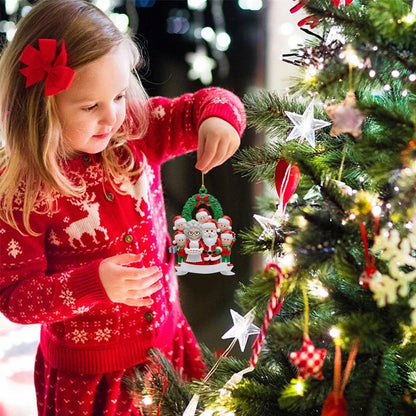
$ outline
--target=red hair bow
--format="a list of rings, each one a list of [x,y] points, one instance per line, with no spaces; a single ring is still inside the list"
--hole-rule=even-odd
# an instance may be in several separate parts
[[[68,89],[76,72],[66,65],[67,59],[67,55],[64,41],[62,41],[62,46],[61,51],[56,58],[56,47],[57,41],[54,39],[39,39],[39,50],[30,45],[25,47],[20,57],[20,61],[28,66],[18,71],[26,77],[26,83],[25,87],[27,88],[41,81],[45,78],[45,96],[50,96],[55,95],[64,90]]]

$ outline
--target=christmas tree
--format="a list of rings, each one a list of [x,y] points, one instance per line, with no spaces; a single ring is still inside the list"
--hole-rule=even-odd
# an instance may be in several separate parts
[[[239,289],[237,299],[245,315],[246,328],[235,337],[241,337],[253,322],[261,328],[253,346],[250,361],[207,354],[208,366],[212,370],[204,381],[182,384],[162,356],[157,358],[158,364],[151,371],[153,408],[142,414],[269,416],[350,415],[383,416],[416,414],[416,68],[416,4],[410,0],[300,0],[292,12],[303,8],[307,16],[298,23],[308,35],[304,45],[286,55],[285,60],[299,67],[299,77],[292,83],[288,94],[280,96],[272,91],[261,91],[245,97],[249,126],[265,133],[268,139],[264,146],[241,149],[234,161],[235,170],[252,181],[271,183],[274,192],[261,198],[255,226],[239,233],[246,255],[264,254],[266,266],[252,277],[250,284]],[[132,388],[139,396],[146,387],[146,380],[132,383]]]

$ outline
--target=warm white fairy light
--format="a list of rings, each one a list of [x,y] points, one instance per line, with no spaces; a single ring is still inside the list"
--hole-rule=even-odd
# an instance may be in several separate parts
[[[401,94],[403,97],[407,97],[409,93],[410,92],[406,89],[402,91]]]
[[[227,32],[223,31],[216,34],[215,45],[217,49],[218,50],[223,52],[227,50],[228,50],[229,47],[231,43],[231,38]]]
[[[372,208],[372,213],[374,216],[375,217],[379,217],[381,213],[381,207],[377,205]]]
[[[146,406],[150,406],[153,402],[152,397],[149,395],[145,395],[144,397],[143,395],[142,403]]]
[[[206,8],[207,4],[207,0],[188,0],[187,2],[189,10],[203,10]]]
[[[339,328],[335,327],[332,327],[329,331],[329,335],[334,339],[339,339],[340,337],[341,332]]]
[[[374,78],[376,75],[376,71],[372,69],[369,71],[369,74],[370,78]]]
[[[213,28],[208,26],[205,26],[207,27],[203,27],[200,31],[200,34],[201,38],[208,42],[213,42],[215,39],[215,32]]]
[[[361,68],[363,67],[363,63],[362,61],[357,54],[357,53],[351,45],[347,45],[347,46],[344,51],[340,53],[339,57],[347,63],[352,66]]]
[[[393,70],[391,73],[392,77],[394,78],[398,78],[400,76],[400,72],[397,70]]]
[[[412,229],[413,227],[413,223],[414,222],[410,221],[406,223],[405,226],[406,229]]]
[[[31,11],[32,7],[33,6],[27,5],[23,7],[21,11],[21,16],[24,17]]]
[[[121,32],[126,33],[128,33],[127,32],[129,28],[129,16],[123,13],[112,13],[108,15],[115,25]]]
[[[18,0],[6,0],[5,3],[6,14],[11,15],[13,14],[18,10],[19,2]]]
[[[391,90],[391,86],[389,84],[385,84],[383,87],[383,90],[386,91],[390,91]]]
[[[95,0],[94,3],[98,8],[105,12],[107,12],[112,8],[111,1],[109,0]]]
[[[328,291],[322,284],[319,280],[315,279],[308,281],[308,285],[309,291],[313,296],[323,299],[329,296],[329,292]]]
[[[298,395],[303,395],[304,389],[304,384],[302,380],[297,380],[297,382],[293,386],[295,390]]]
[[[409,81],[411,82],[415,82],[416,80],[416,74],[412,74],[410,75],[409,76]]]
[[[263,5],[263,1],[261,0],[239,0],[238,3],[239,7],[244,10],[249,10],[256,11],[262,9]]]
[[[283,273],[286,273],[292,270],[293,270],[294,262],[294,255],[290,253],[289,253],[287,254],[286,254],[279,259],[279,265]]]
[[[216,66],[215,60],[207,56],[206,51],[203,47],[197,47],[196,53],[190,52],[185,55],[185,59],[190,65],[190,69],[188,72],[188,76],[191,80],[195,80],[199,79],[205,85],[209,85],[212,81],[212,71]]]

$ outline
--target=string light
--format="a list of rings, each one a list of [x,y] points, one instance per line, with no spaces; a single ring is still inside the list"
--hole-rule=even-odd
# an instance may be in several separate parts
[[[339,339],[340,337],[341,331],[340,329],[336,327],[332,327],[329,331],[329,335],[334,339]]]
[[[112,13],[108,15],[115,25],[121,32],[126,33],[128,33],[127,32],[129,28],[129,17],[125,14],[116,13]]]
[[[143,397],[142,402],[145,406],[149,406],[152,405],[153,401],[151,396],[150,395],[146,395],[144,396]]]
[[[206,0],[189,0],[187,1],[188,7],[189,9],[194,10],[203,10],[206,8],[207,2]]]
[[[379,217],[381,213],[381,209],[380,205],[377,205],[373,207],[371,211],[372,213],[375,217]]]
[[[96,0],[92,3],[96,4],[94,5],[103,11],[106,12],[108,12],[111,8],[111,1],[109,0]]]
[[[263,1],[261,0],[239,0],[238,3],[239,7],[244,10],[248,10],[257,11],[263,8]]]
[[[314,296],[323,299],[329,296],[329,292],[328,291],[322,284],[319,280],[315,279],[308,281],[308,288],[310,293]]]
[[[304,382],[302,380],[298,379],[294,385],[294,389],[298,395],[302,396],[304,392],[305,388]]]
[[[6,13],[9,15],[11,15],[18,11],[19,2],[18,0],[6,0],[5,5]]]

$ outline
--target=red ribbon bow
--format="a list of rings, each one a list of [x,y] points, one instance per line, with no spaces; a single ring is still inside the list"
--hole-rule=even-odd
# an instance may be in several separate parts
[[[196,195],[197,204],[196,202],[195,207],[197,207],[202,204],[209,206],[209,195],[202,195],[198,194],[199,195]]]
[[[67,59],[67,55],[64,41],[62,41],[62,46],[61,51],[56,58],[56,47],[57,41],[54,39],[39,39],[39,50],[30,45],[25,47],[20,57],[20,61],[28,66],[18,71],[27,78],[25,87],[27,88],[41,81],[45,78],[45,96],[50,96],[55,95],[64,90],[68,89],[74,77],[75,73],[70,67],[66,66]]]

